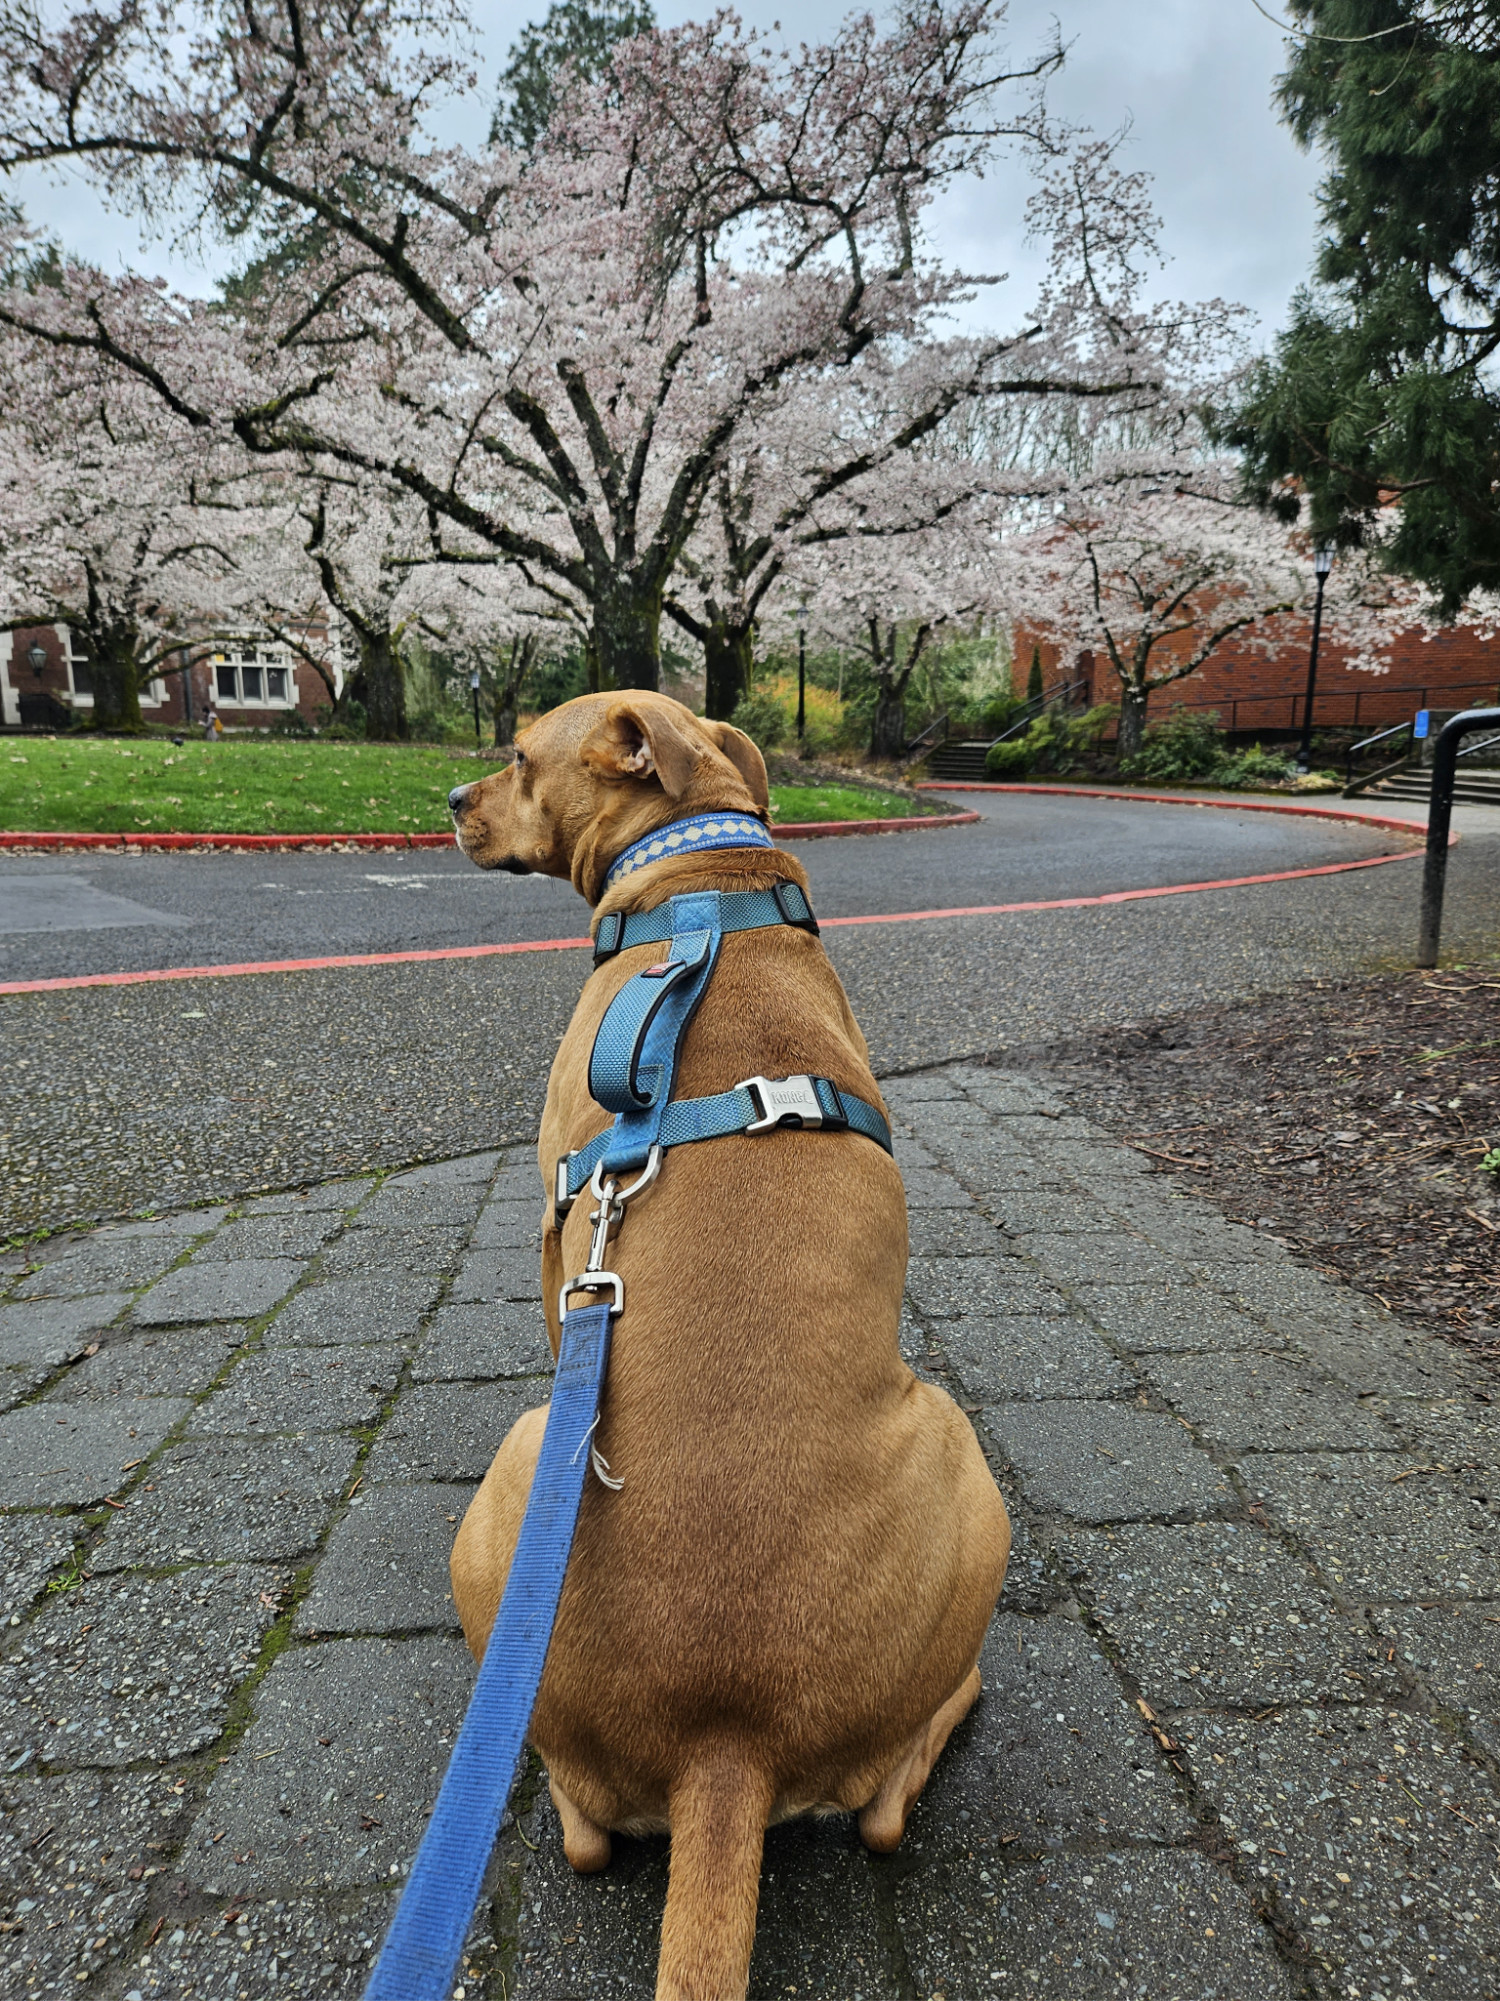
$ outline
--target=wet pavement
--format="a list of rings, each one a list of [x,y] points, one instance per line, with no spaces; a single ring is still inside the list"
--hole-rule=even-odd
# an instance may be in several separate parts
[[[1034,1076],[954,1062],[887,1081],[912,1213],[907,1356],[970,1410],[1015,1515],[1017,1549],[984,1655],[985,1695],[952,1741],[894,1857],[869,1858],[844,1819],[782,1827],[769,1835],[751,1994],[865,2001],[1065,2001],[1122,1996],[1181,2001],[1467,2001],[1500,1993],[1500,1585],[1494,1508],[1500,1419],[1467,1361],[1301,1261],[1280,1240],[1181,1191]],[[95,1993],[114,2001],[356,1994],[417,1841],[473,1678],[447,1592],[446,1555],[467,1499],[509,1423],[547,1394],[536,1253],[540,1187],[530,1150],[471,1151],[400,1174],[343,1177],[47,1240],[8,1255],[0,1272],[0,1850],[0,1996]],[[503,1834],[464,1970],[465,1997],[534,2001],[650,1996],[665,1881],[665,1843],[621,1840],[603,1876],[574,1878],[533,1773]]]

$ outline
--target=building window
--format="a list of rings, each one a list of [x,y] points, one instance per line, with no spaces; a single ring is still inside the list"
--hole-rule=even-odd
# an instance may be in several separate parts
[[[95,699],[91,660],[86,641],[70,631],[67,635],[67,665],[73,706],[92,707]],[[165,683],[159,679],[153,678],[140,684],[139,699],[143,707],[160,707],[166,700]]]
[[[226,707],[291,707],[295,701],[293,679],[285,647],[274,645],[244,645],[226,649],[214,656],[214,681],[216,700]]]

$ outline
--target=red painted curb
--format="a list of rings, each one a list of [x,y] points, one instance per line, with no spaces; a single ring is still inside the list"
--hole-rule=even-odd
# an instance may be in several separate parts
[[[452,832],[388,833],[225,834],[201,833],[122,834],[0,832],[0,848],[29,847],[58,850],[99,848],[179,851],[198,848],[250,851],[274,849],[391,848],[445,848],[454,845]],[[915,828],[939,828],[973,823],[982,817],[973,811],[948,815],[927,815],[892,819],[773,824],[772,835],[787,838],[806,838],[905,831]]]
[[[0,996],[173,981],[478,958],[501,955],[588,948],[593,941],[584,938],[530,941],[372,955],[342,955],[308,959],[168,969],[0,983]],[[1423,851],[1411,848],[1394,854],[1247,877],[1122,891],[1095,896],[984,906],[971,906],[822,919],[821,929],[1106,906],[1212,890],[1223,890],[1344,873],[1418,858]]]
[[[1257,800],[1204,798],[1180,794],[1157,794],[1138,791],[1024,783],[952,782],[924,781],[914,785],[916,790],[1043,794],[1053,796],[1094,798],[1247,811],[1338,820],[1395,831],[1421,839],[1426,833],[1422,823],[1319,806]]]

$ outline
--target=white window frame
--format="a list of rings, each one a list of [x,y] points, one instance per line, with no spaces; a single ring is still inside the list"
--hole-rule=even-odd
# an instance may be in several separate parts
[[[77,686],[75,672],[75,659],[86,668],[91,664],[71,628],[57,628],[61,642],[67,669],[70,706],[81,709],[91,709],[94,705],[94,693],[80,691]],[[161,678],[154,676],[142,686],[138,697],[142,708],[156,708],[162,706],[167,698],[165,683]]]
[[[211,679],[210,700],[215,708],[285,712],[298,707],[298,694],[294,664],[289,647],[284,642],[262,640],[251,636],[227,637],[216,649],[210,661]],[[274,698],[267,694],[248,696],[244,693],[243,670],[246,665],[259,669],[263,676],[270,670],[285,671],[287,694],[281,698]],[[233,698],[222,693],[219,677],[226,669],[232,673],[235,691]],[[242,656],[248,653],[255,657],[247,663]]]

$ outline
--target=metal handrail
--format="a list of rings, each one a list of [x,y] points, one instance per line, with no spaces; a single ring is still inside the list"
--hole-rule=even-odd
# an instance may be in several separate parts
[[[1049,707],[1068,698],[1088,685],[1086,679],[1080,678],[1068,683],[1058,685],[1054,690],[1029,700],[1020,712],[1016,720],[986,746],[986,752],[1024,730]]]
[[[1417,964],[1421,968],[1435,967],[1438,957],[1456,764],[1462,737],[1479,729],[1494,730],[1500,723],[1500,706],[1463,712],[1453,717],[1440,731],[1434,748],[1433,775],[1429,807]]]
[[[904,755],[909,759],[916,755],[928,737],[940,730],[945,741],[950,720],[949,714],[945,712],[924,728],[906,747]]]
[[[1346,784],[1354,784],[1354,762],[1357,755],[1364,750],[1390,738],[1412,730],[1414,725],[1410,722],[1403,722],[1380,732],[1350,747],[1346,754]]]
[[[1485,750],[1492,749],[1500,742],[1500,730],[1478,739],[1473,745],[1461,747],[1456,754],[1458,760],[1474,755]]]

